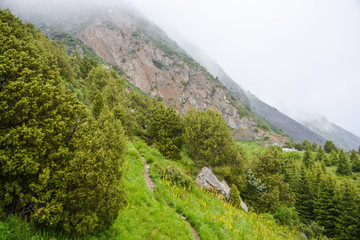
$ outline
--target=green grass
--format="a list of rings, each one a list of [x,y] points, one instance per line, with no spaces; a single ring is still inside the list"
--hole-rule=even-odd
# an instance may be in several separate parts
[[[143,141],[128,143],[125,155],[125,162],[122,169],[123,176],[122,184],[126,191],[127,204],[119,213],[118,218],[108,230],[86,238],[87,239],[176,239],[194,239],[187,221],[194,227],[202,239],[300,239],[299,233],[284,226],[278,225],[271,215],[267,214],[262,215],[254,213],[248,214],[241,210],[234,207],[220,199],[218,195],[197,187],[194,182],[194,175],[200,170],[183,150],[180,161],[171,161],[162,156],[155,148],[147,146]],[[21,221],[18,217],[11,216],[6,221],[0,222],[0,239],[30,239],[34,240],[41,239],[73,239],[45,232],[35,232],[28,223]],[[267,150],[254,142],[249,143],[238,143],[244,148],[251,158]],[[140,156],[144,156],[150,166],[150,175],[156,184],[154,192],[149,191],[144,176],[144,164]],[[184,177],[187,181],[177,182],[173,176],[169,176],[165,173],[168,166],[172,166],[173,174]],[[181,215],[186,217],[186,221],[182,220]]]
[[[189,186],[184,186],[173,184],[170,177],[156,170],[156,167],[164,167],[168,165],[177,165],[184,172],[189,173],[193,172],[191,165],[190,160],[186,158],[178,162],[169,161],[154,149],[147,146],[139,141],[136,145],[143,156],[154,156],[155,160],[150,165],[150,173],[156,184],[154,195],[157,200],[168,205],[186,218],[197,231],[202,239],[296,239],[295,233],[284,227],[278,225],[272,218],[267,215],[258,215],[254,213],[248,214],[241,210],[235,208],[225,202],[218,199],[215,194],[209,192],[196,187],[193,180]]]
[[[126,161],[123,168],[124,184],[127,191],[128,206],[121,211],[117,219],[111,228],[112,234],[111,239],[192,239],[192,235],[190,230],[185,221],[182,220],[180,216],[176,214],[175,210],[171,208],[163,202],[157,201],[150,190],[147,187],[144,176],[144,164],[142,161],[139,153],[135,147],[129,144],[125,157]]]
[[[260,141],[236,141],[236,143],[242,147],[245,151],[247,156],[250,161],[253,161],[255,157],[256,157],[262,154],[266,151],[266,148],[261,146],[259,142]]]

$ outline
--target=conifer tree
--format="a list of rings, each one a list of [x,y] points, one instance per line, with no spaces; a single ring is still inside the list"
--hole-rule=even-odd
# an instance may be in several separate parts
[[[316,142],[313,142],[311,145],[311,150],[313,151],[317,151],[318,150],[318,146]],[[321,147],[321,146],[320,145],[320,147]]]
[[[254,168],[254,173],[257,179],[259,178],[266,188],[263,192],[254,196],[248,196],[246,198],[250,205],[254,207],[257,212],[275,212],[279,207],[282,203],[288,206],[292,206],[293,202],[293,197],[290,193],[289,188],[289,184],[284,182],[284,176],[282,173],[282,161],[281,152],[275,148],[273,149],[269,149],[256,160]]]
[[[351,161],[352,169],[353,172],[360,172],[360,159],[358,155],[355,151],[354,149],[351,153],[350,157]]]
[[[329,166],[331,166],[331,161],[327,155],[325,154],[324,153],[323,160],[324,161],[322,161],[324,165],[328,167]]]
[[[309,148],[309,146],[306,150],[304,155],[303,160],[305,167],[310,168],[314,165],[314,160],[312,159],[311,152]]]
[[[324,150],[321,148],[321,145],[320,148],[318,148],[315,160],[317,162],[322,162],[324,158],[325,154]]]
[[[341,150],[339,154],[339,160],[337,170],[336,172],[341,175],[345,175],[347,176],[351,175],[352,171],[351,170],[351,166],[348,160],[347,159],[345,154],[343,150]]]
[[[360,211],[358,203],[360,199],[358,194],[354,185],[351,181],[345,181],[341,183],[340,199],[337,205],[337,211],[339,215],[336,220],[336,235],[337,235],[336,239],[347,240],[356,239],[360,236],[358,234],[360,230]]]
[[[339,156],[335,150],[332,150],[330,154],[330,161],[331,165],[333,165],[337,166],[339,161]]]
[[[201,166],[211,166],[216,174],[227,181],[230,184],[235,184],[240,189],[242,189],[245,182],[245,174],[243,166],[246,159],[245,153],[241,147],[237,146],[231,135],[230,130],[220,114],[213,110],[202,111],[198,110],[189,110],[184,117],[184,140],[188,153],[195,161],[195,163]]]
[[[296,198],[295,206],[298,212],[301,219],[305,222],[309,222],[310,220],[314,220],[314,200],[311,193],[311,187],[309,174],[304,166],[302,166],[301,169],[299,177],[297,180],[295,190],[295,200]]]
[[[333,150],[336,152],[337,152],[337,148],[336,147],[332,141],[328,140],[328,142],[327,140],[324,146],[324,151],[327,153],[331,153],[332,149]]]
[[[306,150],[309,149],[313,148],[312,147],[309,141],[308,140],[304,140],[302,143],[302,148]]]
[[[335,180],[329,175],[325,175],[320,184],[318,198],[315,202],[315,206],[314,210],[316,217],[316,221],[319,225],[324,227],[324,233],[329,237],[334,237],[336,233],[335,226],[336,228],[336,219],[338,215],[336,208],[337,203],[336,192],[336,187]]]
[[[284,180],[287,184],[288,182],[292,191],[297,180],[296,178],[297,170],[296,166],[296,162],[295,160],[291,158],[288,158],[283,161],[282,172],[283,176],[284,174]]]

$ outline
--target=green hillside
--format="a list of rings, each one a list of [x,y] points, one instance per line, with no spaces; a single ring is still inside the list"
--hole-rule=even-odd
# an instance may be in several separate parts
[[[357,152],[346,153],[329,142],[323,148],[305,141],[295,146],[305,151],[286,152],[277,147],[264,148],[259,145],[263,142],[236,142],[221,115],[214,111],[191,110],[180,116],[173,108],[167,107],[160,101],[126,87],[127,83],[113,70],[100,65],[101,61],[76,52],[67,56],[66,49],[51,41],[30,24],[25,24],[6,10],[0,10],[0,234],[0,239],[198,239],[302,239],[302,232],[309,238],[355,239],[360,233],[360,200],[358,192],[359,184],[360,161]],[[233,188],[230,201],[223,200],[219,194],[203,190],[195,185],[194,178],[203,166],[210,167],[220,180],[225,180]],[[145,182],[146,169],[144,161],[149,165],[150,178],[155,188],[151,191]],[[249,207],[250,213],[246,213],[234,202],[241,197]],[[236,187],[240,193],[234,194]]]

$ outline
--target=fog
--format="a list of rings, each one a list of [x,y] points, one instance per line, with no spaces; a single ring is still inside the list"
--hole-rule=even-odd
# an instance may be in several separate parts
[[[28,1],[0,0],[0,2],[20,6],[23,12],[40,8],[45,12],[61,11],[63,9],[81,9],[85,11],[89,7],[111,6],[117,4],[130,3],[176,40],[184,39],[199,48],[222,66],[225,71],[238,83],[264,101],[296,119],[323,115],[329,120],[360,136],[360,2],[355,0],[340,1],[336,0],[306,0],[300,1],[278,0],[171,0],[91,1],[80,0],[76,1]]]

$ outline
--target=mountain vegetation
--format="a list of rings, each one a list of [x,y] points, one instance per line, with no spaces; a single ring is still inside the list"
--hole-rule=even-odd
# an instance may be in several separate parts
[[[32,25],[24,23],[8,10],[0,10],[0,208],[0,239],[192,239],[192,229],[197,232],[201,239],[302,239],[302,232],[309,238],[357,239],[360,234],[360,175],[358,171],[359,157],[355,151],[350,154],[328,143],[329,148],[303,141],[300,145],[306,151],[282,151],[280,147],[262,147],[263,140],[244,142],[235,141],[227,124],[217,111],[191,109],[181,115],[155,98],[133,88],[113,70],[99,63],[94,58],[75,52],[68,56],[65,48],[51,41]],[[197,187],[193,177],[204,166],[210,166],[218,177],[232,186],[229,203],[220,194]],[[153,191],[146,187],[144,172],[147,165],[155,187]],[[249,215],[238,206],[241,198],[251,209]]]

